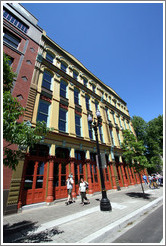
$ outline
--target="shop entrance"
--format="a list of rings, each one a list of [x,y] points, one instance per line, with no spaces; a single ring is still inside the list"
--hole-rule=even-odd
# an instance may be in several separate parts
[[[53,182],[54,190],[54,195],[55,199],[59,199],[67,197],[67,188],[66,183],[67,177],[69,173],[69,150],[65,148],[58,147],[57,149],[56,147],[56,157],[54,163],[54,178]]]
[[[90,168],[91,176],[92,188],[93,192],[97,192],[101,190],[100,185],[99,171],[97,167],[96,160],[96,154],[94,153],[90,153]]]
[[[77,151],[76,149],[75,154],[74,170],[75,182],[75,191],[77,196],[79,192],[79,185],[81,178],[85,178],[83,179],[86,180],[85,165],[85,155],[84,151]]]
[[[35,147],[34,148],[30,148],[30,155],[26,157],[25,164],[25,169],[26,167],[24,179],[25,177],[22,193],[22,205],[28,204],[37,203],[45,201],[46,185],[46,181],[47,171],[48,161],[49,147],[45,145],[35,145]]]

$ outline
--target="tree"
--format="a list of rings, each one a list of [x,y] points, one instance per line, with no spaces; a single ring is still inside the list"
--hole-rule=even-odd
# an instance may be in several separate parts
[[[160,172],[162,170],[163,160],[162,161],[163,155],[163,117],[164,116],[160,115],[158,117],[148,122],[146,132],[147,132],[146,143],[147,152],[146,150],[146,156],[149,162],[153,164],[153,169],[152,167],[151,172],[156,172],[156,171]]]
[[[143,140],[145,144],[146,139],[147,131],[146,133],[147,124],[144,120],[144,119],[138,116],[133,116],[131,120],[132,122],[132,124],[134,128],[137,138],[138,141]]]
[[[140,117],[138,116],[133,116],[132,121],[133,126],[138,140],[142,140],[144,142],[145,150],[145,155],[148,160],[148,162],[152,164],[151,166],[153,167],[149,168],[148,167],[148,172],[152,173],[155,172],[160,172],[162,171],[163,159],[163,116],[159,114],[158,118],[155,118],[147,123]]]
[[[144,153],[145,151],[145,147],[143,143],[143,141],[137,141],[135,135],[128,130],[123,130],[123,140],[122,144],[123,156],[125,160],[129,165],[129,166],[134,168],[135,172],[139,174],[141,186],[144,195],[144,191],[142,183],[141,172],[145,171],[143,170],[152,166],[150,165]]]
[[[3,137],[6,142],[6,146],[4,143],[3,149],[4,153],[3,164],[15,170],[18,163],[18,159],[23,156],[23,150],[25,150],[29,147],[33,145],[42,141],[44,136],[47,134],[50,129],[46,127],[45,122],[37,122],[36,127],[32,129],[30,122],[19,122],[20,116],[24,116],[25,109],[21,105],[17,98],[12,97],[11,91],[13,84],[13,80],[16,75],[12,70],[9,64],[9,58],[4,53],[3,58]],[[12,148],[13,145],[16,148]]]

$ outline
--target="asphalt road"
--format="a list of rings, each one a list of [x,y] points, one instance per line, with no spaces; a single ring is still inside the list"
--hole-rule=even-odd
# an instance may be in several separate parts
[[[160,243],[163,238],[163,205],[162,205],[144,218],[144,219],[133,227],[123,234],[118,238],[111,243]]]

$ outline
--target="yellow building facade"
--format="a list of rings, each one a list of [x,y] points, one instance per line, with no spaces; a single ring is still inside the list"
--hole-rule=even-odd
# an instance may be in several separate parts
[[[36,125],[37,121],[45,121],[47,125],[51,130],[48,135],[44,138],[42,143],[30,148],[25,156],[24,166],[22,172],[21,183],[18,201],[18,208],[30,204],[44,202],[49,204],[59,199],[67,197],[66,180],[69,173],[73,174],[74,181],[73,194],[74,198],[78,195],[79,183],[80,178],[82,177],[89,182],[89,195],[101,190],[100,177],[99,171],[96,160],[96,142],[94,133],[88,122],[89,113],[93,118],[97,120],[96,111],[99,110],[102,118],[102,126],[99,127],[98,136],[101,155],[103,156],[106,164],[103,170],[104,174],[106,189],[118,189],[139,183],[138,178],[133,169],[128,166],[124,161],[122,157],[122,151],[120,146],[123,139],[122,129],[128,129],[134,133],[126,102],[118,96],[118,94],[94,75],[72,55],[63,49],[47,36],[45,32],[43,35],[30,88],[26,110],[25,120],[29,120],[34,128]]]

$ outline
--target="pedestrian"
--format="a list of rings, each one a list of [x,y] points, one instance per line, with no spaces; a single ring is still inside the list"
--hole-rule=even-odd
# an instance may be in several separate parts
[[[149,180],[149,187],[151,188],[152,183],[153,181],[153,177],[149,174],[148,178]]]
[[[74,176],[69,175],[67,181],[66,179],[67,189],[68,197],[66,203],[67,206],[68,204],[69,206],[70,202],[75,202],[72,196],[72,191],[74,182],[73,177]]]
[[[162,186],[161,185],[161,177],[162,177],[157,171],[156,178],[157,176],[157,181],[158,185]]]
[[[143,177],[144,183],[147,184],[148,184],[147,177],[144,173]]]
[[[85,202],[84,204],[84,200],[86,200],[88,204],[90,203],[88,198],[86,196],[86,190],[88,186],[88,182],[84,181],[83,177],[82,179],[81,177],[79,188],[80,193],[81,197],[81,205],[82,203],[84,207]]]
[[[157,174],[153,174],[153,184],[154,188],[158,188],[157,180],[156,175]]]

